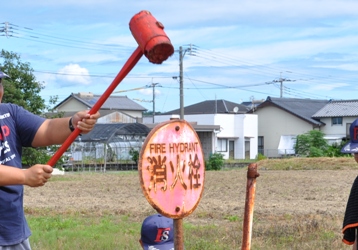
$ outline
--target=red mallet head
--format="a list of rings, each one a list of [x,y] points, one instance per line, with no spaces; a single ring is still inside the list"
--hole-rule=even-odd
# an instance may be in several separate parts
[[[157,64],[161,64],[165,60],[174,53],[174,48],[171,43],[170,40],[165,33],[163,24],[157,21],[152,15],[149,11],[142,11],[137,14],[133,16],[129,23],[129,27],[133,35],[139,46],[142,50],[143,54],[148,58],[150,62]]]

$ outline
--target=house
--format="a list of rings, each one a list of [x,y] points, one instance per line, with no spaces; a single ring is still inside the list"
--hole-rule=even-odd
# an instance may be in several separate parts
[[[252,98],[251,101],[245,101],[241,103],[241,104],[245,106],[250,110],[255,110],[257,106],[261,104],[261,103],[265,101],[265,99],[262,99],[256,100]]]
[[[295,139],[297,135],[305,133],[313,129],[317,129],[321,130],[326,124],[322,120],[312,116],[330,102],[327,100],[302,99],[294,98],[280,98],[266,97],[268,98],[254,109],[248,112],[249,113],[258,115],[258,152],[268,157],[279,157],[288,154],[294,154]]]
[[[99,109],[101,117],[98,120],[93,130],[89,133],[82,136],[78,136],[67,153],[72,156],[70,162],[66,165],[74,167],[74,165],[83,166],[85,162],[92,162],[96,168],[100,160],[105,161],[100,164],[104,165],[104,169],[108,166],[119,168],[123,165],[123,162],[127,162],[131,159],[129,153],[132,148],[139,150],[145,138],[151,129],[141,123],[143,113],[146,109],[140,105],[125,96],[109,96]],[[54,108],[58,113],[63,112],[65,116],[70,116],[81,110],[91,109],[97,103],[101,96],[86,92],[82,92],[77,94],[72,94],[58,104]]]
[[[257,114],[247,114],[247,106],[225,100],[207,100],[199,103],[184,107],[184,119],[191,124],[197,133],[202,145],[205,158],[208,158],[211,153],[216,152],[223,154],[225,159],[255,159],[257,155],[258,142],[257,133]],[[176,109],[159,115],[155,115],[155,122],[158,123],[169,120],[173,115],[179,117],[180,109]],[[144,123],[148,126],[154,127],[156,124],[151,123],[152,117],[144,118]]]
[[[349,126],[358,116],[358,100],[324,100],[289,98],[279,98],[267,97],[265,101],[261,101],[252,106],[248,102],[239,104],[225,100],[209,100],[184,107],[184,119],[192,125],[200,138],[205,158],[209,157],[212,152],[221,152],[225,159],[254,159],[260,153],[268,157],[279,157],[286,155],[295,154],[294,148],[296,136],[307,132],[313,129],[317,129],[323,132],[329,143],[339,142],[344,138],[349,136]],[[153,117],[142,117],[145,108],[125,96],[110,96],[102,106],[100,110],[101,116],[97,123],[142,123],[151,129],[159,123],[169,120],[174,116],[179,117],[180,109],[156,115],[153,124]],[[101,96],[83,92],[76,94],[72,94],[54,108],[59,112],[64,112],[66,117],[80,110],[91,109]],[[255,108],[249,110],[250,106]]]
[[[358,118],[358,100],[333,100],[328,103],[314,114],[313,114],[312,118],[316,119],[325,124],[320,130],[325,134],[325,139],[327,139],[329,144],[336,143],[340,143],[343,138],[349,138],[349,128],[351,124],[354,120]]]
[[[128,96],[109,96],[100,108],[100,113],[101,117],[97,123],[123,122],[127,123],[130,122],[142,122],[142,117],[143,111],[146,111],[146,108],[145,108],[127,97]],[[95,95],[90,92],[81,92],[77,94],[73,93],[58,104],[53,108],[58,112],[64,112],[64,116],[69,116],[81,110],[91,109],[97,102],[100,99],[101,95]]]

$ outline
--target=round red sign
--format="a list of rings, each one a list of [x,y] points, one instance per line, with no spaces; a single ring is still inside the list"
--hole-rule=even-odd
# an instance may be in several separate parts
[[[204,185],[205,165],[201,144],[197,134],[191,125],[184,120],[173,120],[157,125],[148,135],[141,150],[139,160],[139,171],[141,186],[145,196],[149,203],[160,213],[174,219],[182,218],[192,213],[198,204],[202,194]]]

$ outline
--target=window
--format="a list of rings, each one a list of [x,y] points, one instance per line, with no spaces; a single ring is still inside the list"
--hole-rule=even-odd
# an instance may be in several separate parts
[[[332,125],[342,125],[343,123],[343,118],[341,117],[332,117]]]
[[[220,152],[227,152],[227,139],[222,139],[218,138],[217,141],[217,151]]]
[[[262,136],[258,136],[258,153],[262,154],[263,156],[264,154],[264,137]]]

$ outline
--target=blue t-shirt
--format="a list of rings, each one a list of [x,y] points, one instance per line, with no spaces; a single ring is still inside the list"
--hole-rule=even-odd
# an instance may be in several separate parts
[[[19,106],[11,104],[0,103],[0,167],[3,165],[11,166],[22,169],[21,157],[22,153],[22,147],[30,147],[37,131],[45,119],[39,116],[33,114]],[[0,246],[12,245],[20,243],[31,235],[31,233],[26,221],[23,208],[23,185],[13,185],[9,186],[0,186]]]

